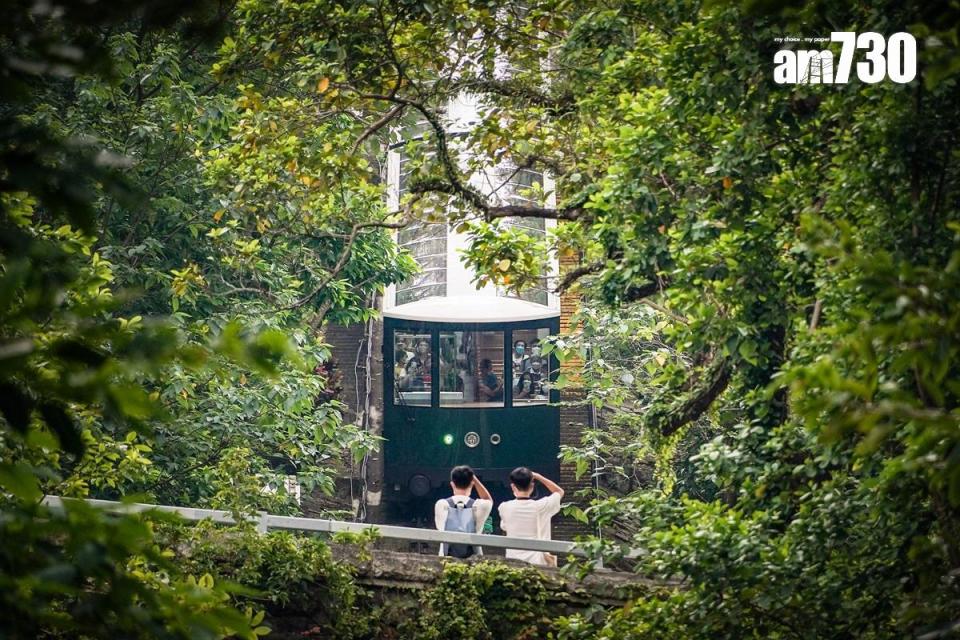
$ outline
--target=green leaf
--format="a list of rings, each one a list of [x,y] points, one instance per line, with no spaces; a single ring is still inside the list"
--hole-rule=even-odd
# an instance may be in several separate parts
[[[156,406],[144,389],[134,384],[127,384],[110,388],[110,395],[122,415],[137,420],[143,420],[153,415]]]
[[[757,344],[752,340],[748,339],[740,342],[738,348],[738,353],[744,360],[753,365],[757,365]]]
[[[23,463],[0,463],[0,485],[12,494],[25,501],[33,502],[38,500],[42,497],[37,478],[34,474],[32,468]]]
[[[571,505],[564,508],[564,513],[574,518],[575,520],[584,524],[589,524],[589,519],[584,511],[580,508],[574,505]]]

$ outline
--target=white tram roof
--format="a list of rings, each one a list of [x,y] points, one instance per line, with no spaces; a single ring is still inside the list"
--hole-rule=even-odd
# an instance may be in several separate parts
[[[469,296],[431,297],[387,309],[383,313],[384,317],[431,322],[496,323],[535,320],[558,317],[560,313],[558,309],[514,298],[475,295]]]

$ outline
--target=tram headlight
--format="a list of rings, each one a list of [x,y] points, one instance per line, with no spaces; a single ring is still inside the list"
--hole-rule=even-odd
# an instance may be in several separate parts
[[[410,478],[408,484],[408,488],[411,494],[416,497],[422,497],[427,495],[431,489],[431,482],[425,475],[417,474]]]
[[[442,440],[445,445],[449,446],[453,444],[454,440],[454,436],[448,433],[443,436]]]

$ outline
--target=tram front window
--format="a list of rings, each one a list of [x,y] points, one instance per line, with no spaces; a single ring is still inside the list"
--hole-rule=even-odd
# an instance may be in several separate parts
[[[542,356],[540,342],[551,334],[548,328],[513,330],[511,374],[513,399],[513,406],[521,406],[535,404],[546,404],[549,400],[549,393],[551,373],[549,356]]]
[[[504,407],[504,384],[508,383],[504,376],[503,355],[504,332],[486,331],[451,331],[440,333],[440,406],[475,407]]]
[[[431,373],[432,361],[431,339],[428,333],[396,331],[394,335],[394,384],[396,404],[415,406],[430,406],[432,381]]]

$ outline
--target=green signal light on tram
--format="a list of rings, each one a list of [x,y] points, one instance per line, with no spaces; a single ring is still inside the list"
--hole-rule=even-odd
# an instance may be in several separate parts
[[[454,440],[454,438],[452,434],[445,434],[442,439],[443,443],[448,446],[453,444]]]

